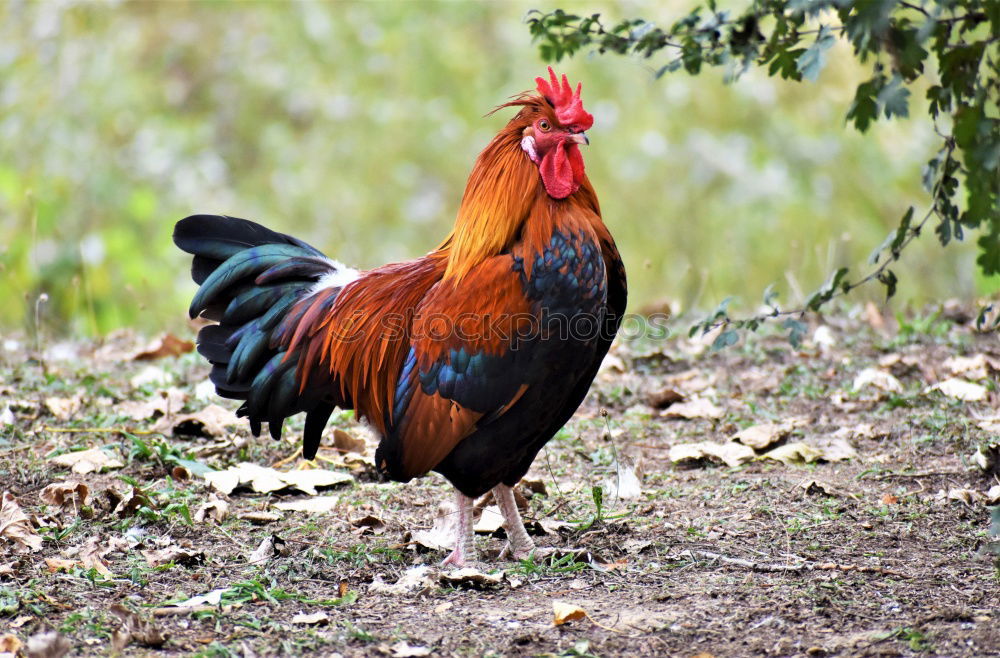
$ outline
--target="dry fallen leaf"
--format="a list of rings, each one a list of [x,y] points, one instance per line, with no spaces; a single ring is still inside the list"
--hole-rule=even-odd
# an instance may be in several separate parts
[[[82,396],[78,395],[71,398],[66,398],[52,397],[46,398],[44,402],[46,407],[55,418],[61,421],[69,420],[79,411],[82,406]]]
[[[599,373],[603,373],[612,371],[625,372],[626,368],[625,364],[621,358],[613,354],[609,353],[605,355],[599,368]]]
[[[612,500],[634,500],[642,497],[642,489],[640,480],[636,472],[636,465],[628,458],[623,456],[615,463],[616,473],[606,484],[607,497]]]
[[[110,607],[110,612],[121,621],[121,627],[115,630],[112,639],[112,650],[119,653],[129,644],[134,641],[145,646],[160,647],[166,642],[169,636],[158,629],[153,621],[144,619],[138,614],[126,608],[120,604],[115,604]]]
[[[891,353],[881,357],[878,362],[879,367],[890,371],[897,376],[916,370],[920,370],[922,364],[921,359],[912,354],[907,354]]]
[[[660,413],[660,417],[669,418],[696,419],[715,419],[723,417],[723,410],[704,398],[696,397],[686,402],[677,403],[673,404]]]
[[[14,658],[20,650],[22,646],[21,641],[14,635],[10,634],[6,634],[0,637],[0,656],[10,656],[10,658]]]
[[[13,543],[15,552],[33,552],[41,550],[43,542],[41,538],[32,527],[28,518],[21,509],[13,495],[9,492],[4,492],[0,501],[0,538]]]
[[[697,393],[704,391],[713,385],[715,380],[715,374],[699,368],[695,368],[669,376],[665,380],[666,384],[687,394]]]
[[[214,492],[209,494],[209,500],[201,505],[196,511],[194,515],[194,520],[199,523],[204,522],[208,517],[217,523],[221,523],[229,514],[230,505],[227,501],[220,498]]]
[[[755,456],[753,449],[747,446],[733,442],[729,442],[721,444],[706,441],[692,444],[679,444],[672,447],[669,452],[669,459],[676,464],[707,459],[724,462],[728,467],[735,467],[752,460]]]
[[[193,342],[181,339],[168,332],[162,336],[152,341],[144,348],[138,351],[132,358],[132,360],[140,361],[153,360],[168,357],[175,357],[193,350],[195,346]]]
[[[108,577],[113,575],[111,571],[105,563],[103,558],[114,549],[106,545],[102,545],[101,538],[95,535],[88,539],[80,549],[79,553],[80,561],[83,567],[88,569],[93,568],[103,576]]]
[[[28,622],[33,621],[35,617],[32,615],[21,615],[16,618],[11,622],[9,627],[12,629],[17,629],[25,626]]]
[[[654,544],[651,540],[633,539],[628,539],[620,546],[628,555],[636,555],[641,553]]]
[[[553,601],[553,625],[557,626],[562,625],[568,622],[585,618],[587,614],[584,609],[576,605],[559,601]]]
[[[992,373],[1000,371],[1000,361],[981,353],[971,357],[953,356],[945,360],[942,365],[950,371],[952,375],[961,376],[973,380],[980,380],[989,378]]]
[[[140,507],[156,508],[146,493],[137,487],[133,487],[123,493],[117,492],[112,492],[118,501],[111,513],[123,518],[134,515]],[[112,493],[110,489],[108,493]]]
[[[808,495],[824,495],[830,497],[836,496],[838,494],[830,485],[813,479],[809,479],[799,483],[799,487]]]
[[[456,586],[487,587],[491,587],[501,585],[503,578],[503,572],[488,574],[481,571],[473,567],[464,567],[464,568],[441,572],[439,575],[439,581],[447,585]]]
[[[84,474],[92,472],[100,472],[105,469],[116,469],[121,468],[125,465],[116,458],[112,457],[100,447],[91,449],[67,453],[50,458],[49,462],[58,466],[70,468],[73,473]]]
[[[841,427],[831,435],[831,438],[840,439],[871,439],[882,438],[888,436],[888,432],[884,430],[877,430],[872,423],[860,423],[855,425],[847,427]]]
[[[176,387],[169,387],[156,393],[148,398],[139,400],[126,400],[116,405],[115,412],[120,415],[138,421],[152,420],[158,417],[176,414],[182,410],[188,398],[188,393]]]
[[[201,410],[195,413],[163,418],[155,425],[154,430],[177,436],[212,437],[221,437],[227,434],[227,427],[234,427],[239,426],[240,420],[235,413],[216,404],[209,404]]]
[[[417,530],[412,533],[412,541],[432,550],[449,550],[453,547],[457,520],[457,511],[454,505],[449,502],[442,502],[438,507],[432,528],[428,530]]]
[[[155,550],[141,551],[141,553],[150,567],[158,567],[169,563],[184,564],[190,564],[204,560],[204,553],[200,551],[189,550],[176,545],[169,546]]]
[[[318,487],[329,487],[353,482],[354,478],[350,474],[322,469],[317,469],[282,472],[275,469],[244,462],[223,471],[206,472],[203,476],[213,488],[227,495],[240,486],[246,485],[257,493],[267,493],[289,488],[293,488],[310,495],[316,495]]]
[[[419,565],[406,570],[396,583],[388,584],[383,581],[380,575],[376,574],[372,583],[369,584],[369,590],[374,593],[394,595],[401,595],[428,590],[434,586],[433,573],[431,567],[424,565]]]
[[[72,508],[76,510],[89,503],[89,489],[86,484],[75,481],[68,481],[54,483],[47,486],[40,493],[41,500],[50,505],[61,508]]]
[[[744,429],[730,437],[730,441],[736,441],[757,450],[762,450],[767,448],[786,437],[793,428],[785,423],[764,423],[751,426]]]
[[[953,488],[947,491],[946,498],[948,500],[953,500],[965,503],[966,505],[970,505],[984,497],[982,493],[968,488]]]
[[[430,648],[422,646],[414,646],[409,644],[405,641],[400,640],[390,647],[392,658],[419,658],[431,655],[432,652]]]
[[[26,644],[25,653],[29,658],[60,658],[70,650],[72,645],[67,639],[54,630],[48,630],[34,635],[29,638]]]
[[[309,614],[303,613],[299,613],[293,616],[291,623],[295,624],[314,625],[325,624],[329,623],[330,619],[328,614],[321,611],[320,611]]]
[[[813,333],[811,341],[825,352],[826,352],[836,345],[836,339],[831,328],[825,325],[819,325]]]
[[[821,459],[829,462],[833,462],[845,460],[857,457],[857,453],[853,446],[844,438],[835,437],[831,437],[826,439],[817,439],[814,447],[819,450],[821,454]]]
[[[161,368],[153,365],[148,365],[131,378],[130,383],[132,387],[137,389],[147,386],[169,386],[174,381],[174,376]]]
[[[996,505],[1000,504],[1000,485],[993,485],[986,493],[986,505]]]
[[[474,526],[474,531],[477,533],[491,534],[497,531],[503,526],[504,520],[499,507],[495,505],[491,505],[484,508],[479,519]]]
[[[973,464],[986,473],[993,473],[1000,474],[1000,443],[993,443],[991,444],[983,444],[977,447],[971,458]]]
[[[675,403],[681,402],[686,398],[683,394],[670,387],[664,387],[647,395],[646,401],[652,407],[658,409],[666,408]]]
[[[904,389],[898,379],[890,373],[874,368],[866,368],[859,373],[855,378],[853,382],[853,389],[858,390],[870,386],[888,392],[900,392]]]
[[[294,511],[319,514],[332,512],[338,507],[340,500],[340,496],[317,496],[310,498],[291,501],[285,501],[274,503],[273,507],[283,511]]]
[[[547,490],[544,480],[525,477],[519,482],[519,488],[532,492],[531,495],[538,494],[543,495],[547,495]],[[529,495],[526,492],[525,495]]]
[[[212,606],[217,606],[221,604],[221,599],[223,595],[231,590],[231,588],[220,588],[211,591],[203,595],[199,595],[177,603],[173,604],[173,607],[190,608],[199,607],[207,605]]]
[[[250,511],[241,513],[238,516],[239,519],[248,521],[255,525],[264,525],[278,521],[280,521],[283,517],[279,514],[262,511]]]
[[[340,429],[334,429],[334,447],[342,453],[351,452],[360,454],[364,454],[366,449],[366,443],[363,438],[355,438],[350,434]]]
[[[351,525],[356,529],[354,534],[369,534],[380,535],[384,533],[386,528],[384,521],[372,515],[368,515],[364,517],[350,521]]]
[[[259,546],[248,556],[248,562],[252,564],[261,564],[273,558],[290,554],[290,552],[285,541],[278,536],[272,534],[263,540]]]
[[[977,426],[987,432],[994,434],[1000,434],[1000,416],[995,416],[991,417],[985,418],[977,422]]]
[[[45,558],[45,563],[49,573],[55,573],[59,571],[70,571],[74,568],[83,565],[77,560],[73,560],[58,558]]]
[[[987,395],[987,391],[986,387],[957,378],[950,378],[939,383],[927,390],[939,390],[946,396],[963,401],[971,402],[983,400]]]
[[[785,464],[802,463],[807,463],[817,461],[823,457],[823,452],[812,446],[802,442],[793,442],[778,447],[769,451],[760,457],[763,459],[770,459],[779,461]]]

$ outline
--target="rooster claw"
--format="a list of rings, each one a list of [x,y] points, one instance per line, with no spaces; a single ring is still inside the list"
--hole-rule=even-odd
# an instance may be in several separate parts
[[[462,551],[455,549],[439,564],[442,568],[451,566],[459,569],[471,566],[477,562],[474,555],[470,560]]]
[[[535,557],[546,557],[552,553],[554,549],[546,547],[537,547],[533,546],[515,549],[510,541],[508,541],[498,555],[499,560],[510,559],[514,561],[519,561]]]

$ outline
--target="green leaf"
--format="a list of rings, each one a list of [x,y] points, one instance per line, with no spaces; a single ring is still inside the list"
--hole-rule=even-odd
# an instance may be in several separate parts
[[[876,120],[878,116],[878,105],[876,98],[885,83],[885,76],[880,74],[861,84],[857,88],[855,96],[845,120],[854,122],[855,128],[861,132],[865,132],[872,121]]]
[[[902,85],[902,80],[898,75],[893,77],[889,84],[885,86],[880,90],[877,98],[878,104],[882,108],[886,118],[892,118],[893,116],[908,117],[908,98],[910,94],[909,90]]]
[[[878,274],[877,278],[886,288],[886,302],[895,295],[898,280],[896,276],[892,271],[887,269]]]
[[[714,352],[719,351],[738,342],[739,337],[737,331],[733,329],[727,329],[719,334],[713,342],[711,349]]]
[[[952,96],[948,88],[937,85],[932,85],[928,90],[926,94],[928,101],[930,101],[929,110],[931,117],[936,119],[941,112],[950,112]]]
[[[900,221],[899,226],[896,231],[895,236],[890,246],[894,259],[899,257],[899,250],[907,236],[912,220],[914,213],[914,207],[910,206]]]
[[[187,459],[178,459],[174,460],[176,464],[185,468],[194,476],[201,476],[208,472],[212,472],[214,469],[199,461]]]
[[[593,485],[591,491],[593,500],[596,510],[596,517],[598,520],[602,518],[603,506],[603,488],[599,485]]]
[[[849,270],[847,267],[840,267],[834,274],[828,284],[828,288],[831,292],[836,290],[841,285]]]
[[[776,308],[775,303],[778,297],[778,293],[775,289],[774,284],[769,284],[765,290],[763,294],[763,304],[772,308]]]
[[[802,80],[798,69],[797,60],[806,51],[803,49],[780,50],[775,56],[770,65],[768,71],[769,76],[773,76],[779,72],[782,79]]]
[[[824,25],[820,29],[815,42],[796,60],[797,71],[807,80],[816,81],[826,61],[825,53],[837,41],[829,27]]]
[[[798,348],[807,329],[807,325],[800,321],[788,317],[782,324],[783,328],[788,329],[789,333],[788,338],[790,343],[794,348]]]
[[[895,56],[893,61],[895,68],[904,79],[912,81],[921,75],[924,69],[923,65],[928,56],[928,52],[919,44],[923,36],[914,28],[901,29],[894,26],[889,29],[889,39],[892,44],[892,52]]]
[[[928,193],[932,193],[937,182],[939,169],[945,154],[945,150],[943,147],[922,169],[922,183],[923,187]]]
[[[935,229],[935,231],[942,246],[947,246],[951,240],[952,236],[951,225],[951,221],[944,217]]]
[[[981,236],[977,242],[981,252],[977,258],[977,263],[986,276],[1000,274],[1000,227],[995,223],[992,231]]]

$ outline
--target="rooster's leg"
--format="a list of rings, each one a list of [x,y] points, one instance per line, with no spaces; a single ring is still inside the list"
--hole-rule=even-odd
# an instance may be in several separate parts
[[[509,552],[516,560],[526,559],[535,548],[535,544],[526,531],[516,504],[512,487],[500,484],[493,489],[494,497],[500,509],[505,521],[505,529],[509,542],[507,547],[501,553],[501,557]]]
[[[473,529],[473,499],[456,490],[456,501],[458,509],[458,522],[456,526],[456,531],[454,549],[440,566],[452,565],[461,568],[476,560]]]

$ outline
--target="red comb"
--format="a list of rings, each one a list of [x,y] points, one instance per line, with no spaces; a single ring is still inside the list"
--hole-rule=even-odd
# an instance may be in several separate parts
[[[550,77],[548,81],[541,77],[536,78],[537,91],[545,97],[553,106],[559,122],[564,126],[573,126],[582,131],[588,130],[593,124],[593,117],[583,109],[580,93],[583,83],[578,83],[575,93],[572,89],[565,74],[562,75],[561,84],[552,68],[548,66],[548,72]]]

